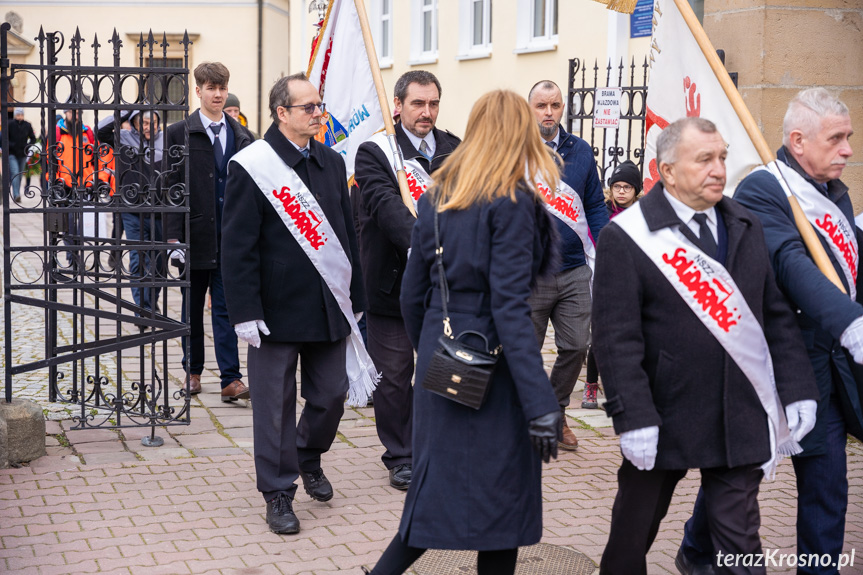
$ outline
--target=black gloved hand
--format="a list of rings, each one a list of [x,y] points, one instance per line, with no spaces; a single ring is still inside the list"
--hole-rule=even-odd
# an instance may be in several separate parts
[[[529,434],[533,445],[546,464],[552,458],[556,459],[558,454],[558,443],[561,431],[561,412],[557,410],[529,421]]]

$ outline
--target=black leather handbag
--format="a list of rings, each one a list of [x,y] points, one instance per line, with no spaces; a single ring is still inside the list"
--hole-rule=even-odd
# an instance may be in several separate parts
[[[486,398],[493,373],[501,352],[501,345],[492,351],[488,351],[488,341],[484,335],[475,331],[465,331],[453,338],[447,307],[448,289],[443,266],[442,249],[440,243],[438,213],[436,209],[434,222],[436,247],[435,258],[439,276],[440,290],[442,302],[444,333],[439,339],[422,383],[422,388],[474,409],[479,409]],[[467,335],[477,336],[485,342],[485,349],[478,349],[464,343],[461,338]]]

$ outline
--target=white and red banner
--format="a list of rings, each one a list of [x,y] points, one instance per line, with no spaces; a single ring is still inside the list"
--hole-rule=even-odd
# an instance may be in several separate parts
[[[315,267],[332,293],[351,329],[351,335],[347,338],[346,369],[349,382],[347,405],[364,407],[381,378],[365,348],[353,311],[350,290],[352,271],[352,264],[315,197],[292,168],[285,164],[268,143],[262,139],[255,142],[233,156],[231,160],[240,164],[254,181]]]
[[[727,269],[688,240],[679,230],[667,227],[651,232],[641,211],[641,205],[637,203],[615,218],[613,222],[626,232],[656,266],[686,304],[726,351],[751,383],[768,417],[772,459],[762,465],[765,475],[772,479],[780,457],[798,454],[802,449],[791,436],[782,404],[777,392],[771,355],[763,330]]]
[[[753,168],[763,164],[745,129],[678,8],[674,0],[654,0],[654,27],[650,53],[650,74],[646,107],[646,145],[645,150],[644,189],[646,193],[660,180],[656,161],[656,140],[660,132],[669,124],[683,117],[702,117],[715,123],[728,146],[728,156],[726,160],[727,179],[724,193],[730,196],[738,184]]]
[[[324,20],[310,58],[307,77],[318,88],[327,110],[321,121],[321,129],[316,139],[343,155],[347,171],[346,177],[350,179],[354,173],[354,159],[359,145],[385,126],[362,34],[354,0],[330,0]]]
[[[545,206],[548,212],[563,222],[577,234],[582,243],[587,265],[593,271],[595,267],[596,251],[594,243],[590,235],[582,200],[576,191],[561,179],[554,195],[546,183],[540,180],[536,182],[537,189],[546,201]]]

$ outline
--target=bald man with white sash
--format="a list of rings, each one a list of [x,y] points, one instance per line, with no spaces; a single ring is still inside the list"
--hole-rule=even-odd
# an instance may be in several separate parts
[[[593,315],[594,350],[607,394],[606,412],[612,417],[624,458],[618,474],[619,487],[613,508],[609,538],[600,566],[600,574],[638,575],[646,573],[646,557],[678,483],[689,469],[698,468],[710,520],[710,536],[724,553],[745,554],[761,552],[757,495],[762,476],[772,476],[781,458],[800,452],[799,440],[812,428],[817,392],[803,342],[791,311],[775,284],[759,220],[724,195],[726,143],[710,121],[690,117],[667,126],[657,143],[661,182],[640,202],[614,219],[603,231],[597,246]],[[764,569],[716,566],[716,573],[764,573]]]
[[[270,110],[274,121],[263,138],[233,157],[230,166],[224,213],[222,265],[230,319],[239,338],[248,343],[249,386],[254,407],[253,423],[257,485],[267,504],[267,523],[274,533],[297,533],[300,527],[292,505],[300,476],[306,492],[314,501],[329,501],[335,493],[322,468],[322,457],[335,440],[346,397],[350,405],[364,405],[379,376],[362,343],[357,324],[366,302],[342,156],[315,140],[324,107],[317,90],[301,73],[277,80],[270,93]],[[296,421],[297,367],[300,360],[302,395],[305,402],[300,418]]]

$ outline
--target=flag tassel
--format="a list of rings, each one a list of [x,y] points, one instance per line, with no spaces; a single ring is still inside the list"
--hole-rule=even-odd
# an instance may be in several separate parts
[[[610,10],[631,15],[634,11],[638,0],[609,0],[606,7]]]

